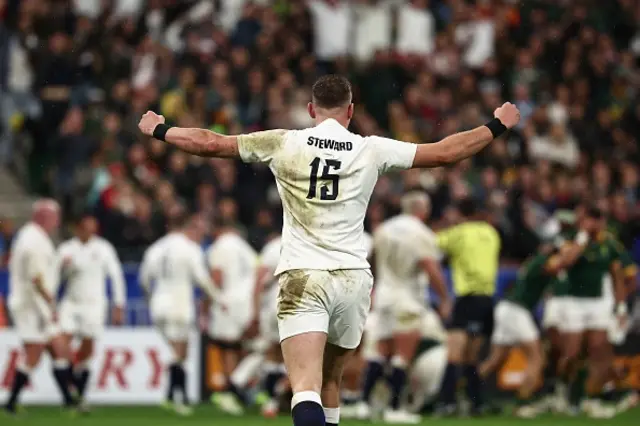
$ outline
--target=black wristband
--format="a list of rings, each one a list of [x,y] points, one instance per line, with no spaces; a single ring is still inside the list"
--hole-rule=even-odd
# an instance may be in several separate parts
[[[165,137],[167,132],[172,126],[162,123],[156,126],[153,131],[153,137],[158,140],[165,141]]]
[[[485,125],[491,132],[493,136],[494,139],[498,137],[508,130],[506,126],[497,118],[495,118],[489,122]]]

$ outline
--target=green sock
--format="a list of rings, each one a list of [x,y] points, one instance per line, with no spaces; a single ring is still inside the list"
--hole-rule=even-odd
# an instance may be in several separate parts
[[[581,368],[578,372],[576,376],[569,386],[569,400],[570,404],[574,406],[578,406],[585,396],[586,392],[585,387],[588,375],[588,370],[585,368]]]

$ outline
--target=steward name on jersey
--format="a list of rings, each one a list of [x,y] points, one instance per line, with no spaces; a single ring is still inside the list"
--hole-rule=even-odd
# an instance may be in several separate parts
[[[317,147],[323,149],[329,149],[339,151],[351,151],[353,147],[352,142],[343,142],[337,141],[330,139],[322,139],[311,136],[307,140],[308,145]]]

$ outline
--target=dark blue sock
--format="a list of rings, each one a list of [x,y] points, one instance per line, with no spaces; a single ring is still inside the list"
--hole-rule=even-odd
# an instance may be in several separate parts
[[[322,406],[316,402],[312,401],[302,401],[295,405],[292,410],[293,426],[325,426],[325,418]]]
[[[446,368],[441,389],[440,396],[440,403],[446,406],[455,405],[456,403],[456,393],[457,385],[459,377],[459,365],[449,363]]]
[[[481,407],[483,402],[482,393],[482,382],[475,365],[465,365],[464,370],[464,374],[466,381],[466,389],[467,395],[471,402],[473,407],[477,408]]]
[[[398,410],[400,406],[401,397],[407,381],[407,374],[404,368],[397,367],[393,367],[392,371],[389,377],[389,382],[391,390],[391,406],[394,410]]]
[[[15,373],[14,379],[12,385],[10,396],[7,402],[5,407],[10,411],[14,412],[19,397],[22,391],[29,381],[29,376],[18,368]]]
[[[270,397],[273,398],[276,396],[276,389],[277,385],[285,374],[280,371],[272,371],[267,374],[265,378],[264,384],[265,390]]]
[[[363,385],[363,391],[362,398],[364,402],[369,403],[372,392],[376,384],[383,376],[384,372],[384,368],[382,364],[378,361],[368,361],[366,370],[365,379]]]

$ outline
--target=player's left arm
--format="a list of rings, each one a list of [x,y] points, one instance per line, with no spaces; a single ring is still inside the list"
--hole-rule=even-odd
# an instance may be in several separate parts
[[[126,292],[124,275],[120,261],[114,247],[106,241],[104,247],[105,257],[105,267],[107,274],[111,281],[113,300],[112,320],[115,325],[120,325],[124,323],[124,312],[126,301]]]
[[[139,279],[138,281],[147,301],[150,297],[152,288],[152,282],[155,277],[154,274],[154,269],[153,265],[154,261],[154,247],[146,251],[143,257],[139,272]]]
[[[520,113],[516,106],[507,102],[495,110],[494,119],[485,125],[466,131],[451,135],[436,143],[418,145],[412,165],[413,168],[439,167],[455,163],[476,154],[484,148],[494,139],[506,131],[517,125],[520,119]]]
[[[419,235],[418,243],[416,245],[417,254],[420,259],[418,263],[420,268],[427,274],[434,289],[440,298],[439,310],[444,320],[448,319],[451,313],[452,307],[452,302],[447,287],[446,282],[440,261],[441,261],[442,255],[436,243],[437,237],[432,232]]]

